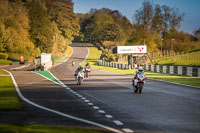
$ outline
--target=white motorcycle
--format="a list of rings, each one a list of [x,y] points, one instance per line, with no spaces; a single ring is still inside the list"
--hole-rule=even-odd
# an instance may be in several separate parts
[[[81,85],[83,81],[84,77],[84,72],[83,71],[79,71],[77,75],[77,85]]]
[[[131,81],[133,82],[132,86],[133,85],[134,92],[136,93],[138,93],[136,92],[141,93],[146,79],[145,75],[141,73],[138,73],[136,79]],[[137,82],[136,87],[134,83],[134,82]]]

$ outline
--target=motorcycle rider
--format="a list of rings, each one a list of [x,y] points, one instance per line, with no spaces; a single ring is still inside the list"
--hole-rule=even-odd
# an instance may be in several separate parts
[[[142,66],[139,66],[138,69],[134,74],[132,81],[134,86],[137,87],[138,80],[137,79],[137,75],[140,74],[141,74],[145,77],[146,77],[144,72]]]
[[[82,69],[81,68],[77,75],[77,81],[78,79],[77,85],[80,85],[84,78],[84,70]]]
[[[72,62],[72,66],[75,66],[75,62],[73,60]]]
[[[82,70],[83,72],[83,68],[80,64],[79,67],[75,70],[75,74],[74,75],[76,80],[77,80],[77,76],[80,71]]]
[[[87,64],[85,66],[85,77],[88,77],[88,75],[91,71],[91,67],[88,61]]]

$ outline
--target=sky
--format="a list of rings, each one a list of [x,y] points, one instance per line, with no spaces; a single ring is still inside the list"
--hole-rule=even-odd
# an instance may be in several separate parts
[[[74,4],[74,12],[77,13],[85,13],[89,12],[91,8],[101,9],[102,8],[108,8],[113,10],[117,10],[122,13],[122,15],[126,16],[132,23],[133,21],[133,14],[134,16],[136,10],[142,7],[142,2],[143,4],[144,0],[73,0]],[[149,1],[153,3],[153,5],[159,4],[160,5],[167,5],[170,7],[177,8],[181,11],[180,12],[185,14],[184,19],[179,30],[180,31],[188,32],[189,33],[193,34],[193,32],[199,28],[200,28],[200,0],[151,0]]]

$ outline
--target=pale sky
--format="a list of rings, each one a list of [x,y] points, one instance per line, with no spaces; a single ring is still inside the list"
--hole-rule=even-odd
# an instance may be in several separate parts
[[[133,19],[132,18],[135,13],[136,10],[142,7],[142,2],[143,4],[144,0],[73,0],[74,4],[74,12],[77,13],[85,13],[89,12],[91,8],[95,8],[100,9],[104,7],[107,8],[114,10],[118,10],[132,22],[133,22]],[[174,7],[179,9],[182,13],[185,13],[184,20],[182,23],[180,30],[179,28],[180,32],[182,29],[184,32],[193,33],[193,31],[199,28],[200,28],[200,0],[150,0],[150,2],[152,2],[155,6],[155,4],[164,5],[164,4],[174,8]]]

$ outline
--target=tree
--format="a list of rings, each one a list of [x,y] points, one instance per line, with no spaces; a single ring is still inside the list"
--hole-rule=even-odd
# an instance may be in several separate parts
[[[58,47],[58,50],[63,53],[64,52],[66,51],[67,47],[67,45],[71,43],[75,36],[79,36],[78,35],[80,29],[80,25],[79,27],[78,21],[74,13],[73,12],[73,8],[72,3],[71,5],[69,1],[67,2],[66,0],[64,3],[56,2],[49,2],[47,6],[48,8],[48,14],[51,20],[55,25],[54,27],[55,31],[55,40]]]
[[[144,28],[144,30],[149,30],[150,26],[151,26],[151,22],[153,18],[153,8],[152,4],[148,1],[146,1],[144,2],[142,7],[136,11],[135,16],[135,20],[137,24],[142,24]]]
[[[194,35],[199,39],[200,39],[200,28],[198,29],[195,31],[194,30]]]
[[[21,53],[27,55],[34,55],[34,44],[31,42],[28,30],[30,29],[29,22],[29,20],[26,8],[24,7],[22,2],[19,0],[9,2],[5,0],[1,0],[0,3],[0,13],[1,11],[0,20],[0,33],[1,51],[5,52],[14,53]]]
[[[153,30],[159,33],[163,31],[164,29],[164,21],[161,7],[159,6],[161,5],[156,5],[154,11],[154,16],[152,20],[152,25],[151,26],[152,30]]]
[[[114,21],[112,17],[106,14],[102,13],[95,13],[94,15],[90,17],[90,20],[88,24],[86,25],[85,30],[85,36],[87,40],[91,40],[96,42],[100,42],[104,40],[103,34],[102,33],[104,32],[102,32],[105,27],[109,24],[115,23],[114,22]]]
[[[52,51],[53,41],[53,33],[52,24],[48,17],[47,12],[46,5],[45,7],[45,2],[42,0],[34,0],[36,1],[32,1],[28,2],[27,6],[29,10],[29,14],[30,24],[31,30],[30,28],[31,39],[37,47],[39,47],[42,52],[46,52],[49,53]]]

